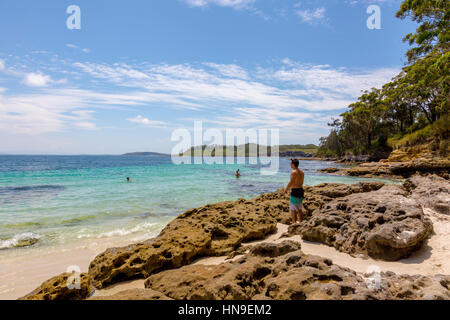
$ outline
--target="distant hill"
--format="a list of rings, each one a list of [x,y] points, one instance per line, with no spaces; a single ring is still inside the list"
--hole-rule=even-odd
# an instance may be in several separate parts
[[[306,145],[279,145],[279,157],[310,157],[314,156],[317,151],[319,147],[312,144]],[[231,156],[227,154],[227,147],[219,145],[215,146],[208,146],[205,145],[193,147],[179,155],[182,156],[193,156],[196,151],[204,151],[208,147],[212,149],[211,155],[214,157],[218,149],[222,148],[223,156]],[[252,144],[247,144],[245,145],[230,147],[234,149],[233,156],[237,156],[238,148],[245,147],[245,157],[258,157],[260,154],[260,148],[263,146]],[[267,147],[267,155],[270,156],[272,147]],[[256,148],[256,154],[254,151]]]
[[[294,152],[301,151],[299,152],[309,153],[313,155],[315,155],[319,148],[319,146],[312,144],[309,144],[305,145],[280,145],[279,148],[280,153],[289,152]]]
[[[122,155],[125,156],[166,156],[166,157],[171,155],[167,154],[166,154],[154,152],[135,152],[131,153],[127,153]]]

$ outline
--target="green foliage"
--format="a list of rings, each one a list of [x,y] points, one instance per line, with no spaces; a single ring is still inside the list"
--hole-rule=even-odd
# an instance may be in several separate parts
[[[412,62],[435,49],[441,52],[448,51],[450,36],[450,27],[449,23],[450,15],[450,1],[446,0],[405,0],[401,5],[400,9],[397,13],[397,17],[402,19],[409,17],[414,21],[420,24],[415,33],[411,33],[405,36],[404,41],[407,41],[411,45],[415,44],[416,46],[410,49],[407,54],[409,61]]]
[[[279,146],[279,150],[280,152],[295,151],[302,151],[306,153],[309,153],[314,154],[318,151],[319,147],[313,144],[308,144],[306,145],[281,145]]]
[[[426,143],[430,141],[435,141],[439,146],[442,142],[443,147],[450,137],[450,120],[448,115],[438,120],[432,124],[430,124],[422,128],[403,135],[397,135],[392,137],[388,139],[388,143],[392,148],[409,147]],[[435,149],[441,149],[441,146],[440,146]]]

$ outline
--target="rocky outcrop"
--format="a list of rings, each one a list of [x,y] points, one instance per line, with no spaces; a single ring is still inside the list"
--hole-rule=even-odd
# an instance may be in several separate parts
[[[328,167],[330,168],[326,168],[317,170],[318,172],[327,173],[335,173],[340,171],[340,169],[338,168],[332,167]]]
[[[334,247],[338,250],[351,254],[360,254],[381,260],[393,261],[408,257],[413,252],[420,248],[424,242],[430,235],[432,231],[432,222],[426,218],[420,205],[417,201],[409,197],[407,192],[400,186],[388,185],[379,190],[361,194],[353,194],[331,201],[324,208],[314,211],[311,218],[301,225],[291,226],[289,230],[290,234],[299,234],[306,240],[320,242]]]
[[[385,184],[378,182],[362,182],[357,184],[349,185],[333,183],[327,183],[321,184],[311,187],[305,187],[305,198],[303,203],[304,209],[306,216],[310,215],[316,210],[321,209],[327,204],[334,199],[347,196],[353,194],[364,193],[377,190],[381,188]]]
[[[314,156],[310,153],[308,153],[301,151],[280,151],[279,154],[280,157],[290,157],[294,158],[298,157],[303,158],[311,158]]]
[[[92,286],[91,279],[88,274],[82,273],[79,278],[77,276],[71,277],[72,275],[68,273],[64,273],[46,281],[38,288],[29,294],[19,299],[22,300],[83,300],[90,296],[94,289]]]
[[[410,192],[412,198],[422,205],[423,207],[430,208],[440,213],[450,215],[450,184],[449,180],[444,179],[436,175],[433,175],[425,177],[417,175],[405,181],[404,185],[405,189]]]
[[[370,279],[349,269],[337,266],[329,259],[304,254],[300,249],[288,242],[284,241],[268,251],[258,245],[253,248],[250,253],[236,260],[216,266],[193,265],[174,270],[165,271],[151,276],[145,281],[145,286],[162,293],[174,299],[199,300],[260,300],[264,299],[287,300],[310,300],[314,299],[327,300],[406,299],[450,299],[449,289],[450,281],[450,276],[422,277],[397,276],[392,273],[380,274],[379,286]],[[286,251],[281,248],[290,248]]]
[[[351,154],[340,157],[338,162],[345,163],[355,163],[366,162],[370,162],[372,161],[377,162],[381,160],[386,159],[390,156],[390,151],[392,150],[389,149],[385,150],[381,150],[377,152],[372,153],[368,155],[351,155]]]
[[[91,300],[129,300],[174,300],[158,292],[151,289],[128,289],[130,290],[125,290],[115,294],[107,296],[95,297],[88,299]]]
[[[346,175],[354,177],[379,177],[402,178],[408,178],[418,173],[427,174],[437,174],[448,179],[450,170],[450,160],[443,158],[421,158],[403,162],[369,162],[360,164],[357,166],[350,168],[333,170],[337,168],[329,168],[325,171],[320,172],[331,173],[341,175]]]

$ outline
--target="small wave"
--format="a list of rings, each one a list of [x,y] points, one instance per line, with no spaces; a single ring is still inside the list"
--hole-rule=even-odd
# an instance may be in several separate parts
[[[144,223],[131,228],[121,228],[117,229],[107,232],[102,233],[98,235],[88,234],[82,234],[78,235],[78,239],[87,238],[107,238],[124,236],[129,235],[135,233],[148,231],[152,228],[158,225],[157,223]]]
[[[32,233],[22,233],[24,234],[19,234],[9,239],[6,239],[0,240],[0,249],[16,248],[32,246],[33,245],[39,241],[40,237],[39,235]]]

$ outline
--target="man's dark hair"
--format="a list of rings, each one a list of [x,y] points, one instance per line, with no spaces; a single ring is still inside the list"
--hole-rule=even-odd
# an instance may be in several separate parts
[[[291,159],[292,165],[293,163],[295,167],[298,168],[299,166],[299,160],[297,159]]]

